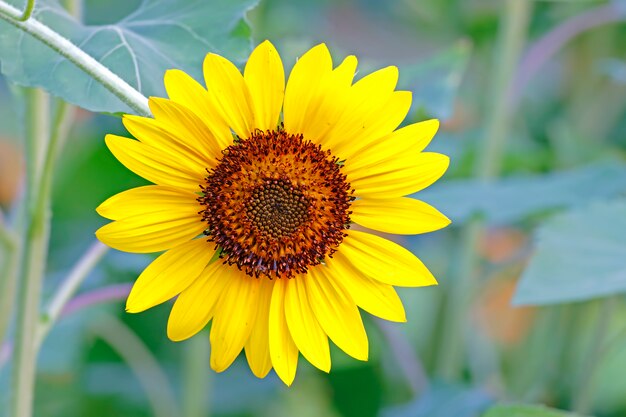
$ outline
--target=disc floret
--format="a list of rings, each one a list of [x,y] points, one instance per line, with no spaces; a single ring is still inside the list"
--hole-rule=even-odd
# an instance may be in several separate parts
[[[202,196],[198,199],[204,207],[201,213],[203,221],[207,223],[206,236],[223,250],[221,255],[225,263],[236,266],[253,277],[290,278],[307,272],[310,267],[319,264],[327,256],[331,256],[342,241],[350,222],[350,207],[353,191],[341,169],[338,159],[322,147],[304,139],[302,135],[289,134],[281,129],[271,131],[258,131],[246,139],[239,139],[225,150],[217,166],[209,171],[202,189]]]

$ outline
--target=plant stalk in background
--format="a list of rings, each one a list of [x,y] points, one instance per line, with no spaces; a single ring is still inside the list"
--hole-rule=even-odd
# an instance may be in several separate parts
[[[35,334],[39,318],[39,307],[42,281],[46,262],[49,232],[49,190],[44,190],[42,186],[43,181],[44,161],[50,160],[46,156],[49,151],[49,120],[50,108],[49,97],[42,90],[29,90],[27,99],[28,105],[26,116],[26,144],[27,164],[26,219],[22,233],[23,238],[19,276],[18,299],[16,314],[16,329],[14,347],[13,385],[15,390],[12,400],[12,414],[17,417],[27,417],[32,415],[32,408],[36,362]]]
[[[110,315],[104,315],[92,326],[92,333],[103,340],[124,359],[139,381],[147,395],[153,417],[179,417],[180,415],[172,388],[165,373],[154,356],[138,336],[120,320]]]
[[[15,290],[17,278],[16,277],[18,265],[18,259],[17,251],[20,246],[19,237],[9,229],[0,211],[0,249],[0,260],[2,264],[2,268],[0,268],[0,298],[0,346],[3,345],[10,323],[12,314],[15,295]]]
[[[50,129],[50,99],[42,90],[32,89],[28,93],[25,125],[27,129],[26,138],[27,180],[25,202],[26,217],[20,235],[23,239],[16,253],[20,259],[19,280],[16,314],[16,329],[14,345],[13,389],[11,412],[16,417],[28,417],[32,415],[35,373],[38,347],[41,342],[38,332],[40,321],[40,308],[41,288],[46,264],[50,225],[50,205],[51,183],[56,157],[71,123],[71,110],[66,104],[59,102],[54,129]],[[87,73],[140,114],[150,115],[147,100],[143,95],[72,43],[31,16],[35,7],[35,1],[29,0],[23,13],[5,2],[0,1],[0,17],[38,39],[69,60]],[[67,301],[80,282],[72,282],[70,290],[52,299]],[[77,13],[80,9],[75,2],[69,2],[70,10]],[[9,273],[8,280],[14,275]]]
[[[486,110],[486,131],[475,167],[475,175],[485,181],[492,181],[499,173],[511,117],[510,108],[507,104],[508,90],[525,43],[528,25],[533,3],[527,0],[507,0],[504,6],[504,12],[499,33],[499,46],[494,54],[495,69],[493,89]],[[441,352],[438,362],[438,369],[441,376],[450,379],[456,379],[462,371],[464,355],[466,345],[464,335],[469,324],[467,319],[474,291],[478,284],[476,271],[478,264],[477,244],[483,230],[480,216],[477,216],[462,229],[461,248],[451,284],[445,312]]]
[[[583,363],[579,370],[573,392],[573,410],[581,415],[585,415],[590,411],[592,403],[594,391],[597,383],[596,372],[602,356],[602,352],[607,344],[607,334],[611,323],[611,319],[614,314],[618,300],[616,296],[612,296],[602,300],[597,313],[594,330],[591,336],[587,350],[585,352]]]

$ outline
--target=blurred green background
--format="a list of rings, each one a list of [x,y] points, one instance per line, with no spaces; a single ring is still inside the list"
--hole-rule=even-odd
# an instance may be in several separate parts
[[[179,344],[167,340],[165,329],[170,303],[136,315],[125,314],[121,297],[70,313],[54,326],[39,353],[35,416],[304,416],[387,417],[560,416],[530,403],[605,417],[626,416],[626,182],[626,2],[583,0],[536,1],[524,0],[332,0],[191,1],[85,0],[79,14],[84,26],[70,24],[53,12],[61,7],[54,1],[39,2],[36,14],[138,86],[128,62],[128,51],[111,49],[120,42],[102,29],[114,25],[134,33],[130,46],[136,50],[145,94],[163,94],[161,82],[165,68],[181,67],[199,79],[202,57],[211,48],[241,64],[252,46],[267,38],[276,45],[287,68],[312,45],[326,41],[337,63],[350,53],[359,57],[359,76],[390,64],[400,67],[401,88],[413,91],[415,105],[405,123],[436,117],[443,125],[429,149],[450,155],[452,165],[443,180],[415,196],[434,205],[453,220],[452,226],[440,232],[397,240],[418,255],[440,281],[439,287],[399,290],[407,310],[408,324],[383,323],[365,316],[371,347],[370,362],[358,362],[334,350],[332,371],[325,375],[301,359],[294,386],[286,388],[272,372],[264,381],[254,378],[242,357],[222,375],[208,370],[207,334]],[[143,182],[120,165],[103,145],[105,133],[126,134],[118,117],[78,109],[54,179],[50,251],[44,290],[44,304],[105,222],[94,210],[105,198]],[[87,79],[65,62],[46,61],[34,39],[17,37],[17,31],[4,23],[0,27],[0,117],[0,205],[10,221],[20,215],[13,210],[23,177],[24,98],[22,89],[11,82],[41,86],[91,110],[111,113],[128,110],[109,94],[88,85]],[[123,292],[153,257],[110,251],[89,276],[78,293],[88,297],[105,290]],[[0,416],[8,409],[10,360],[5,351],[0,356]],[[196,33],[206,35],[211,44],[193,38]]]

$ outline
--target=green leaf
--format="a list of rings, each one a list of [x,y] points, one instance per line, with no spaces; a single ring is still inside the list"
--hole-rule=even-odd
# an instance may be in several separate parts
[[[57,0],[42,0],[37,2],[34,17],[69,39],[130,84],[147,96],[164,96],[163,75],[167,69],[177,68],[185,71],[198,80],[202,80],[202,62],[207,52],[219,53],[237,62],[244,61],[250,50],[249,29],[244,20],[246,12],[257,4],[258,0],[192,0],[181,2],[174,0],[143,0],[137,9],[115,24],[92,26],[82,25],[71,17],[59,4]],[[0,70],[10,80],[22,85],[40,87],[70,102],[92,111],[113,113],[131,111],[128,107],[81,70],[40,42],[2,20],[0,24]],[[10,0],[17,7],[21,7],[22,0]]]
[[[495,405],[488,410],[482,417],[583,417],[579,415],[546,407],[541,405]]]
[[[538,230],[535,252],[518,285],[513,303],[517,305],[542,305],[587,300],[617,293],[626,292],[626,232],[626,200],[622,199],[609,202],[597,203],[584,208],[556,215]]]
[[[414,195],[414,197],[431,203],[448,216],[456,226],[477,215],[490,224],[506,224],[520,221],[534,214],[556,209],[568,208],[587,204],[591,201],[612,198],[626,191],[626,166],[614,162],[602,165],[594,165],[578,169],[541,175],[527,175],[504,178],[496,182],[488,183],[473,179],[467,180],[455,180],[442,183]]]
[[[425,61],[411,65],[401,66],[399,85],[401,89],[405,89],[413,92],[412,111],[422,109],[430,116],[443,119],[451,117],[455,98],[463,76],[467,68],[472,50],[471,44],[466,40],[461,40],[451,47]]]

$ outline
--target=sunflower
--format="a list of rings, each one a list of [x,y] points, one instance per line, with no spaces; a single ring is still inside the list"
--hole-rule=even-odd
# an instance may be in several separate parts
[[[405,197],[430,185],[443,175],[449,164],[447,156],[423,151],[438,129],[438,120],[429,120],[397,129],[411,108],[411,92],[396,90],[398,68],[389,66],[353,82],[358,59],[350,55],[336,68],[324,43],[309,50],[295,64],[286,84],[282,62],[274,46],[266,40],[251,53],[243,74],[226,58],[209,52],[203,63],[206,89],[181,70],[168,70],[163,78],[169,99],[151,97],[149,103],[154,119],[125,114],[123,124],[137,140],[113,135],[106,136],[106,145],[124,166],[154,184],[127,190],[108,199],[97,208],[99,214],[113,221],[95,232],[100,241],[118,250],[138,253],[163,252],[140,274],[127,300],[127,312],[138,313],[176,297],[167,324],[168,337],[175,342],[190,338],[210,323],[211,365],[217,373],[227,369],[243,349],[252,372],[262,379],[272,368],[288,386],[294,381],[299,353],[317,368],[330,372],[329,338],[347,354],[359,360],[368,359],[368,341],[359,308],[389,321],[406,322],[404,308],[393,286],[416,287],[436,284],[436,280],[419,259],[398,244],[365,230],[396,234],[419,234],[443,228],[450,223],[445,216],[424,202]]]

